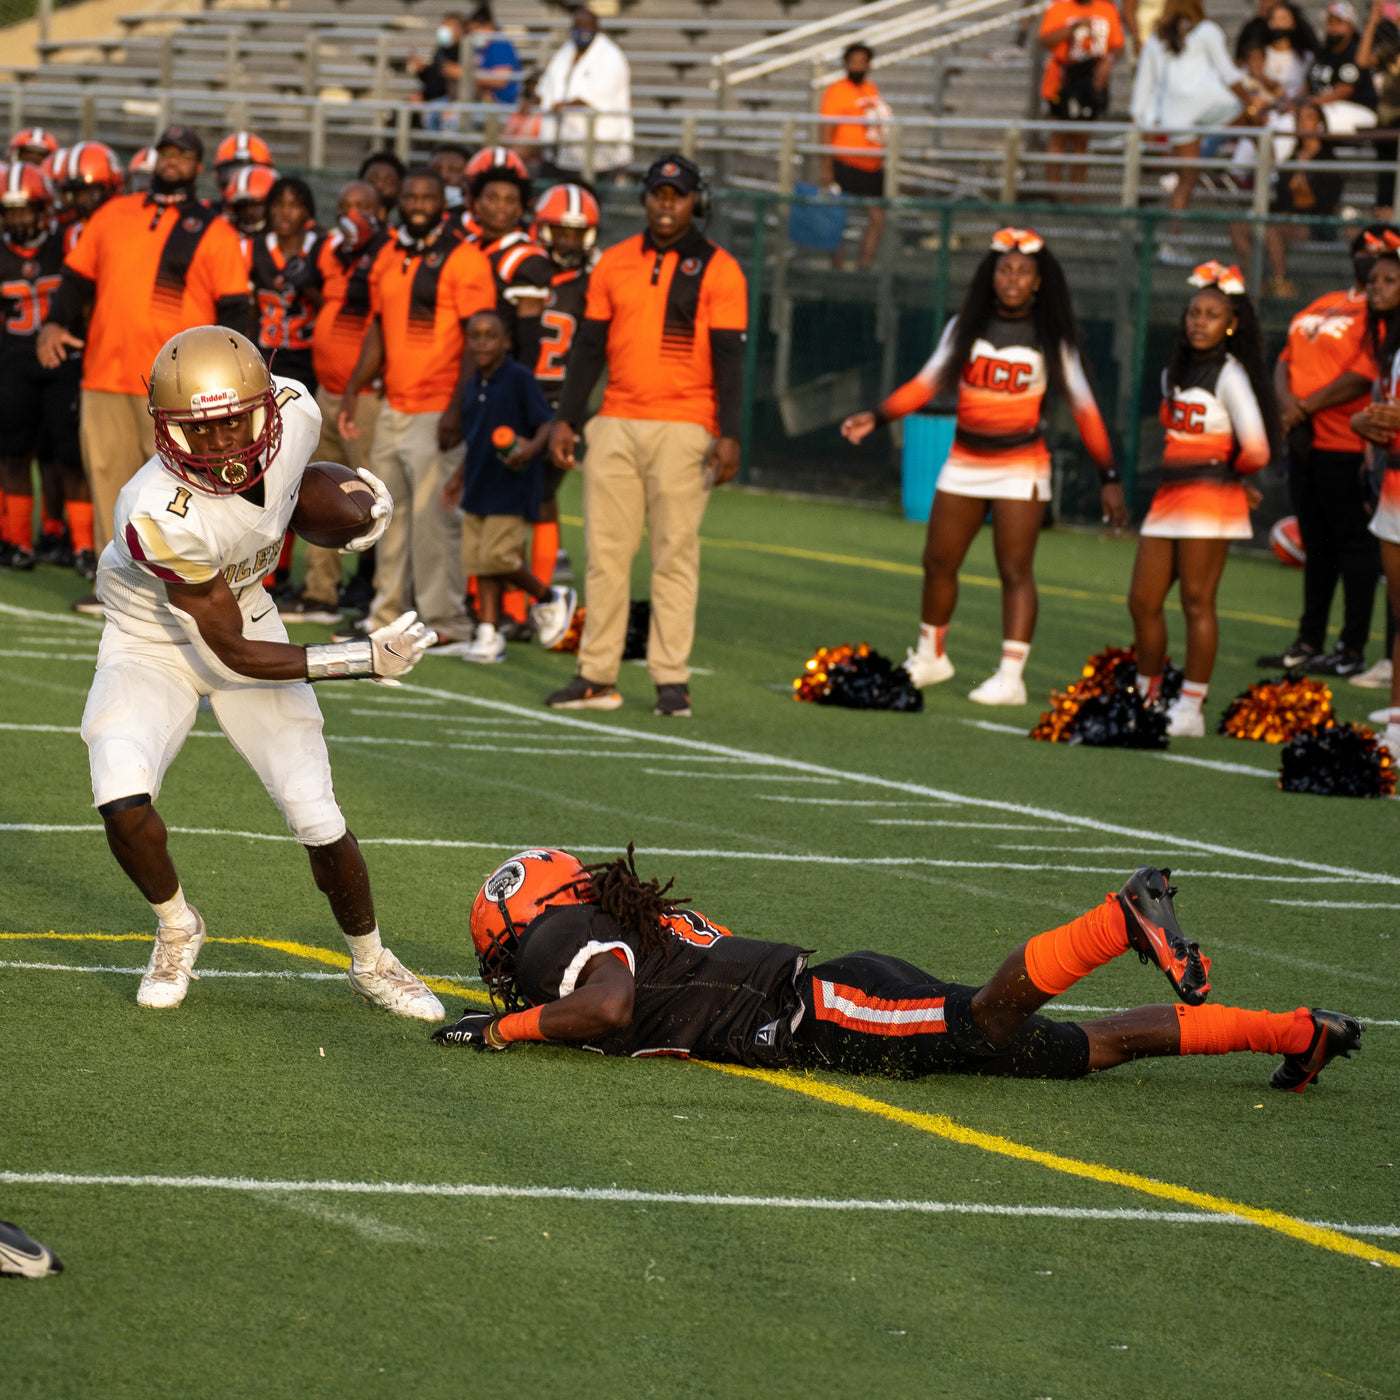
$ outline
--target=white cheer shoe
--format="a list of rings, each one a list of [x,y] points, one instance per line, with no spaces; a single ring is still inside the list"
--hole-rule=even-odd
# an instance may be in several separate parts
[[[492,624],[483,623],[479,625],[472,640],[457,653],[463,661],[491,664],[506,661],[507,643]]]
[[[1392,682],[1393,668],[1391,659],[1383,658],[1361,673],[1349,678],[1349,685],[1365,689],[1382,689],[1389,688]]]
[[[547,598],[533,604],[529,610],[530,620],[534,627],[539,644],[546,649],[552,649],[567,635],[577,609],[577,594],[574,588],[554,586]]]
[[[1179,697],[1168,709],[1166,733],[1169,737],[1205,737],[1206,732],[1203,711]]]
[[[922,688],[949,680],[955,673],[955,667],[945,652],[942,656],[909,647],[903,666],[916,688]]]
[[[989,706],[1014,706],[1026,704],[1028,698],[1024,681],[1021,677],[1008,675],[999,670],[970,693],[968,698],[973,702]]]
[[[373,969],[358,972],[352,965],[348,977],[351,989],[366,1000],[397,1014],[430,1021],[443,1020],[446,1014],[441,1002],[421,980],[402,965],[389,949],[381,949]]]
[[[171,1009],[179,1006],[185,997],[193,972],[193,967],[206,936],[205,923],[194,908],[189,906],[196,922],[191,930],[162,926],[158,929],[151,957],[137,992],[137,1004],[150,1009]]]

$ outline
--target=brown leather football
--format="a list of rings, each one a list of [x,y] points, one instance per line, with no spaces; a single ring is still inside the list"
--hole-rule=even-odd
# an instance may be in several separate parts
[[[327,548],[342,549],[370,528],[375,497],[370,487],[350,468],[332,462],[312,462],[306,467],[300,484],[297,503],[291,518],[291,527],[296,534],[310,543]]]

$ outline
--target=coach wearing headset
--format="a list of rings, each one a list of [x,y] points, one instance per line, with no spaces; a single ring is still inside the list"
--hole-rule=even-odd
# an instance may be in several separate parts
[[[628,623],[631,565],[647,527],[652,559],[648,668],[657,693],[655,715],[690,717],[688,660],[694,636],[699,570],[699,530],[711,488],[738,474],[747,298],[745,279],[735,259],[693,226],[705,213],[708,192],[698,166],[675,152],[657,159],[643,178],[647,230],[606,250],[591,274],[583,322],[568,368],[550,441],[551,456],[561,470],[578,466],[575,449],[590,393],[606,363],[609,377],[600,412],[589,424],[584,480],[587,609],[575,678],[546,699],[553,708],[613,710],[623,703],[616,686]]]

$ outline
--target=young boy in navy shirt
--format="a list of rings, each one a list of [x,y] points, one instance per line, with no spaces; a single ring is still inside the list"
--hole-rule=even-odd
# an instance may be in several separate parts
[[[487,663],[505,661],[507,643],[497,630],[504,587],[519,588],[535,600],[529,615],[541,645],[550,649],[566,635],[578,603],[573,588],[550,588],[530,573],[524,560],[542,501],[544,476],[542,456],[553,414],[533,374],[508,356],[509,336],[499,312],[486,310],[472,316],[466,330],[466,352],[477,369],[462,391],[462,430],[466,448],[463,466],[443,485],[443,507],[463,509],[463,564],[465,575],[477,577],[478,625],[473,641],[461,652],[465,660]]]

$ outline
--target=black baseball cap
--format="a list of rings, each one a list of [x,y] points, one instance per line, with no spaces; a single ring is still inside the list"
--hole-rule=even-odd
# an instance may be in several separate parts
[[[682,194],[694,193],[703,181],[698,167],[686,157],[673,153],[659,158],[648,169],[642,182],[647,193],[668,184]]]
[[[164,130],[154,144],[157,150],[164,146],[172,146],[194,154],[202,161],[204,156],[204,147],[201,139],[192,129],[182,125],[171,125]]]

